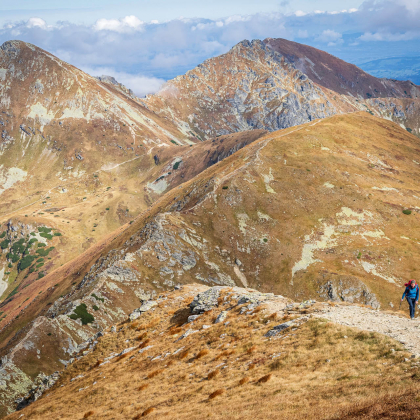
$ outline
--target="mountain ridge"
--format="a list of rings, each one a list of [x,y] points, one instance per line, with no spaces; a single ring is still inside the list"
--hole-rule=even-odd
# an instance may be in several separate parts
[[[26,392],[42,371],[48,375],[67,366],[84,344],[99,332],[123,321],[145,302],[174,287],[189,283],[258,289],[262,292],[277,292],[298,302],[304,299],[342,300],[380,308],[396,308],[395,294],[405,277],[413,277],[416,268],[412,261],[417,254],[418,182],[418,103],[416,98],[402,97],[367,98],[341,94],[317,83],[286,58],[284,42],[275,50],[263,41],[243,41],[224,55],[210,59],[186,74],[168,82],[161,92],[141,100],[129,96],[122,87],[96,79],[29,44],[15,41],[3,44],[0,54],[0,124],[3,131],[0,158],[0,248],[0,286],[4,288],[0,310],[2,415],[15,409],[14,400]]]

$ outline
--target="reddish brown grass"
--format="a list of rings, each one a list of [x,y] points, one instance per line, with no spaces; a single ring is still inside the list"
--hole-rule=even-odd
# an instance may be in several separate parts
[[[272,379],[272,374],[268,374],[264,376],[259,379],[258,379],[257,383],[265,383]]]
[[[255,345],[253,346],[251,346],[247,351],[248,354],[251,354],[255,352],[257,348]]]
[[[235,353],[235,350],[225,350],[220,353],[220,354],[216,356],[215,360],[218,360],[224,357],[227,357]]]
[[[174,327],[176,328],[171,328],[171,330],[169,332],[170,335],[174,335],[180,333],[182,330],[182,328],[178,327]]]
[[[146,389],[147,387],[148,389],[149,384],[143,384],[138,387],[138,391],[142,391]]]
[[[220,371],[221,370],[217,369],[213,371],[212,371],[208,374],[207,379],[210,380],[214,378],[218,375],[219,375]]]
[[[118,357],[117,358],[115,362],[115,363],[119,361],[128,357],[129,355],[129,353],[124,353],[126,354],[123,354]]]
[[[95,412],[91,410],[87,412],[86,412],[83,417],[85,419],[86,419],[92,416],[92,414],[93,416]]]
[[[256,364],[255,363],[251,363],[248,367],[248,370],[251,370],[255,368]]]
[[[150,407],[144,411],[141,416],[144,417],[153,412],[157,409],[153,407]]]
[[[147,377],[149,379],[151,379],[156,376],[162,373],[163,371],[163,369],[157,369],[153,371],[148,374]]]
[[[135,339],[139,341],[140,341],[147,337],[147,334],[149,333],[145,332],[141,334]]]
[[[90,369],[93,369],[97,367],[102,363],[104,362],[102,361],[104,360],[100,359],[93,365],[92,365]]]
[[[135,321],[130,325],[130,329],[136,329],[139,324],[139,321]]]
[[[207,349],[202,349],[204,350],[200,350],[198,354],[197,354],[195,358],[198,359],[199,359],[207,355],[208,353],[209,355],[209,350]]]
[[[190,350],[188,349],[186,350],[181,353],[180,352],[179,359],[181,359],[181,360],[186,358],[187,357],[188,357]]]
[[[249,382],[250,378],[249,377],[245,377],[243,378],[239,381],[239,385],[241,386]]]
[[[215,391],[209,395],[209,399],[213,399],[223,394],[224,394],[225,390],[223,389],[219,389]]]
[[[138,348],[141,349],[145,348],[150,342],[150,339],[147,339],[139,345]]]

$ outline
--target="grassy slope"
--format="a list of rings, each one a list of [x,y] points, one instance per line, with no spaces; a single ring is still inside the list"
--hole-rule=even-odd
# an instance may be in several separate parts
[[[7,417],[14,420],[23,414],[30,419],[42,419],[47,415],[64,419],[95,418],[108,419],[138,419],[149,409],[149,418],[193,419],[212,418],[237,419],[271,419],[280,418],[311,419],[342,418],[360,407],[385,398],[396,398],[408,387],[417,391],[416,377],[404,361],[405,354],[399,343],[375,333],[367,333],[315,319],[293,330],[285,330],[277,339],[267,340],[263,335],[274,326],[297,315],[286,315],[281,311],[272,313],[260,306],[250,315],[240,314],[241,305],[230,311],[227,320],[230,324],[212,324],[219,311],[235,305],[235,300],[222,298],[230,293],[228,288],[223,292],[217,309],[200,316],[192,325],[183,325],[190,312],[187,304],[202,287],[186,286],[182,291],[161,294],[162,299],[157,309],[133,322],[126,322],[117,326],[118,334],[109,333],[102,337],[94,351],[78,361],[65,371],[57,385],[38,401],[24,410]],[[106,357],[133,346],[138,348],[99,367]],[[189,328],[200,331],[178,342],[179,337]],[[316,306],[297,311],[306,314],[317,310]],[[139,355],[137,349],[154,346]],[[166,354],[163,359],[152,360],[157,356]],[[210,329],[201,329],[203,325],[212,325]],[[216,390],[219,395],[215,398],[210,397]],[[267,382],[260,380],[269,375]],[[80,375],[84,377],[71,380]]]
[[[288,295],[294,298],[316,296],[320,285],[330,279],[336,282],[355,279],[363,281],[384,305],[398,302],[398,288],[402,281],[416,274],[415,258],[418,251],[416,240],[417,218],[416,206],[417,202],[418,168],[416,161],[418,139],[390,122],[359,113],[324,120],[312,127],[308,125],[271,134],[206,170],[198,177],[167,193],[131,225],[115,232],[106,240],[90,249],[86,255],[82,255],[69,266],[47,276],[42,285],[55,285],[60,278],[67,284],[82,278],[84,271],[77,268],[80,264],[87,268],[98,251],[104,256],[109,249],[121,247],[125,240],[134,234],[163,209],[168,210],[192,191],[192,200],[180,214],[174,213],[175,232],[183,222],[195,230],[198,236],[207,240],[210,258],[235,280],[232,261],[236,257],[243,262],[242,270],[251,286]],[[324,233],[325,228],[319,218],[337,228],[333,239],[337,242],[314,253],[314,258],[321,259],[323,263],[315,262],[306,269],[297,272],[291,285],[291,269],[300,260],[306,235],[316,234],[307,242],[316,242]],[[338,230],[337,215],[344,206],[359,214],[367,210],[374,215],[359,226],[344,225]],[[200,257],[196,268],[183,274],[182,282],[196,282],[195,275],[207,267]],[[364,270],[361,261],[371,263],[381,275],[396,279],[394,284]],[[277,194],[267,192],[264,176],[268,175],[271,167],[273,180],[268,183]],[[245,213],[249,219],[244,231],[240,230],[238,216]],[[208,192],[214,189],[213,193],[192,211],[188,210]],[[360,235],[381,230],[388,239]],[[229,250],[229,261],[217,252],[215,246]],[[151,280],[160,276],[158,266],[150,272]],[[402,208],[411,207],[414,212],[408,216],[402,214]],[[255,155],[267,139],[271,139],[265,148]],[[371,187],[384,187],[398,190],[376,190]],[[357,222],[357,218],[344,218],[347,223]],[[330,190],[323,185],[328,182],[336,187]],[[390,166],[385,168],[377,163],[378,159]],[[258,211],[272,219],[260,219]],[[241,251],[249,247],[250,253]]]
[[[146,225],[157,220],[166,221],[161,232],[173,235],[184,251],[195,252],[196,265],[188,270],[175,267],[172,282],[177,283],[194,283],[199,275],[203,281],[218,281],[218,274],[228,275],[239,285],[243,285],[235,269],[235,259],[242,261],[239,269],[251,287],[282,294],[297,300],[313,297],[319,299],[320,286],[330,280],[337,286],[366,288],[375,294],[383,307],[388,308],[388,302],[398,303],[401,282],[415,274],[415,258],[418,252],[416,231],[419,217],[416,210],[418,177],[418,139],[391,122],[375,118],[364,112],[336,117],[269,134],[201,173],[191,180],[168,192],[131,224],[122,226],[74,260],[24,290],[33,297],[40,289],[44,292],[24,310],[10,310],[10,317],[20,316],[2,330],[3,353],[19,341],[25,329],[10,341],[16,331],[24,326],[37,315],[42,314],[64,289],[79,284],[93,263],[113,252],[123,259],[124,254],[136,252],[143,244],[150,250],[134,258],[129,267],[137,273],[144,288],[170,287],[160,269],[167,263],[157,258],[155,251],[160,242],[144,235]],[[88,287],[76,288],[62,300],[62,311],[76,299],[87,299],[100,276]],[[292,280],[291,271],[309,245],[313,258],[306,269],[298,270]],[[117,299],[109,304],[122,308],[126,312],[134,309],[138,297],[122,305]],[[15,306],[21,305],[27,295],[19,292],[14,298]],[[403,215],[402,208],[412,208],[411,215]],[[361,294],[354,300],[365,303],[365,295]],[[97,274],[106,269],[109,263],[104,263]],[[342,208],[352,210],[347,217]],[[333,184],[334,188],[325,187],[325,183]],[[190,240],[180,238],[186,233]],[[177,244],[170,252],[178,251]]]

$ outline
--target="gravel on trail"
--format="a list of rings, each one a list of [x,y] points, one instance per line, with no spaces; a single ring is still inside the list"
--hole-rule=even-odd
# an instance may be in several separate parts
[[[335,323],[368,331],[381,333],[390,337],[402,343],[407,350],[418,357],[420,357],[420,317],[413,320],[407,317],[385,313],[380,311],[355,305],[343,305],[331,306],[327,305],[325,309],[313,315],[315,316],[327,319]],[[420,315],[416,312],[416,316]]]

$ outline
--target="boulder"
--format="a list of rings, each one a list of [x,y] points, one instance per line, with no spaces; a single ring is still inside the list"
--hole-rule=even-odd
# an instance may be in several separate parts
[[[271,337],[275,336],[282,331],[293,326],[297,326],[302,324],[302,323],[307,321],[309,317],[302,317],[295,319],[281,324],[276,326],[269,331],[265,334],[265,337]]]
[[[129,319],[132,321],[136,319],[141,316],[141,314],[148,311],[158,304],[157,303],[156,301],[145,301],[147,302],[143,302],[143,303],[140,307],[136,309],[129,315]]]
[[[209,311],[218,306],[218,301],[222,287],[218,286],[209,289],[204,292],[198,294],[193,300],[190,305],[191,312],[194,314],[200,314]]]
[[[215,324],[219,323],[224,322],[227,316],[228,312],[226,311],[222,311],[217,317],[215,321],[214,322]]]

